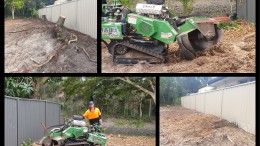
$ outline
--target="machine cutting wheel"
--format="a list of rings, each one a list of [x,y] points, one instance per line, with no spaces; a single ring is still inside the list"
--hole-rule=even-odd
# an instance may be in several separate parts
[[[112,4],[102,4],[102,10],[103,14],[102,21],[102,40],[107,47],[109,52],[113,55],[113,62],[132,64],[145,60],[150,63],[160,63],[165,62],[169,44],[178,41],[180,48],[179,54],[181,59],[191,60],[196,57],[196,52],[205,50],[207,48],[219,42],[223,31],[216,26],[220,22],[229,20],[229,17],[220,17],[214,18],[189,16],[175,17],[171,18],[171,15],[168,9],[164,4],[165,0],[146,0],[148,4],[136,4],[136,11],[132,11],[122,5],[121,2],[125,2],[129,0],[112,0]],[[117,58],[117,55],[122,55],[131,50],[138,51],[148,55],[152,59],[136,58],[125,58]]]
[[[187,34],[181,36],[177,36],[177,40],[179,44],[180,48],[180,54],[179,54],[181,59],[191,60],[195,58],[196,56],[196,52],[198,51],[202,51],[209,47],[218,43],[222,36],[223,31],[215,26],[214,27],[215,35],[210,38],[206,38],[198,29],[191,32]]]

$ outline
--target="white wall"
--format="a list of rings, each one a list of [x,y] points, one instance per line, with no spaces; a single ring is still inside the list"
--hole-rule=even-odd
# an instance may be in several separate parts
[[[45,8],[39,9],[39,17],[41,18],[42,15],[46,15],[47,20],[56,23],[60,15],[65,16],[66,18],[64,26],[71,29],[75,30],[88,35],[96,39],[97,37],[97,0],[76,0],[74,1],[65,3],[57,5],[48,6]]]
[[[194,109],[194,104],[197,111],[217,116],[227,120],[230,122],[235,123],[241,128],[250,133],[255,134],[255,97],[256,99],[255,91],[256,93],[255,85],[255,81],[250,83],[242,84],[236,86],[230,87],[224,89],[212,91],[205,93],[200,93],[193,95],[189,96],[185,96],[181,98],[181,103],[184,108]]]

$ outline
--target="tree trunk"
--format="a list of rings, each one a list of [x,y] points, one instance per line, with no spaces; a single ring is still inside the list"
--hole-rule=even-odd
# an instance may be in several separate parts
[[[152,90],[153,88],[154,92],[150,91],[147,89],[146,89],[143,87],[133,82],[128,78],[130,77],[126,77],[126,79],[121,77],[117,77],[117,79],[119,79],[127,83],[132,85],[146,93],[150,95],[152,98],[155,104],[156,104],[156,92],[155,87],[151,84],[150,83]]]
[[[36,78],[34,82],[34,80],[32,80],[32,84],[35,91],[33,92],[32,97],[33,99],[37,99],[37,98],[39,95],[39,91],[44,83],[48,80],[48,77],[43,77],[39,80],[41,81],[37,81]]]
[[[46,15],[42,15],[42,19],[43,21],[47,21]]]
[[[12,18],[14,21],[14,9],[12,9]]]
[[[126,115],[126,102],[124,105],[124,118]]]
[[[140,114],[140,118],[142,118],[142,100],[140,100],[139,107]]]
[[[151,115],[151,99],[148,101],[150,101],[149,110],[149,119]]]
[[[66,18],[64,16],[60,16],[56,24],[58,26],[62,27],[64,24]]]

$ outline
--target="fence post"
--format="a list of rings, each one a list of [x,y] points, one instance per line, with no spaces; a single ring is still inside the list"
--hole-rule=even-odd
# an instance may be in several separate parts
[[[221,118],[222,120],[222,115],[223,103],[223,97],[225,88],[223,88],[222,91],[221,104]]]
[[[204,93],[204,114],[205,112],[205,107],[206,103],[205,105],[206,99],[206,93]]]
[[[78,0],[76,0],[75,4],[76,2],[76,30],[79,31],[77,24],[78,18]]]
[[[46,121],[47,117],[47,99],[45,102],[45,125],[47,128],[47,119]]]
[[[18,141],[19,137],[18,139],[19,129],[19,121],[18,123],[19,119],[19,97],[17,100],[17,120],[16,118],[17,122],[17,144],[18,146]]]

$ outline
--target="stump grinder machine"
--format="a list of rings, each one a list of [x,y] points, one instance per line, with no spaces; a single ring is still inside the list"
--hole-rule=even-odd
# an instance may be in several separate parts
[[[50,127],[48,128],[54,128],[50,130],[42,123],[41,124],[44,130],[45,136],[38,142],[34,143],[34,145],[41,146],[98,146],[106,146],[106,139],[107,141],[106,135],[102,134],[102,130],[101,126],[97,125],[91,125],[87,126],[82,116],[77,115],[73,115],[72,119],[68,122],[62,125],[58,125]]]
[[[150,63],[162,63],[166,61],[166,56],[169,49],[169,44],[177,41],[179,45],[179,55],[181,59],[192,60],[196,57],[196,52],[201,51],[219,42],[222,35],[222,30],[217,27],[218,23],[230,19],[227,17],[217,17],[187,16],[171,17],[171,13],[165,4],[165,0],[146,0],[147,4],[138,3],[135,10],[131,10],[123,5],[129,1],[127,0],[110,0],[113,1],[107,4],[102,4],[102,26],[101,33],[102,42],[108,49],[109,53],[113,55],[113,62],[125,64],[134,64],[140,61],[146,61]],[[131,50],[141,52],[150,57],[147,58],[123,58],[117,56],[122,56]]]

